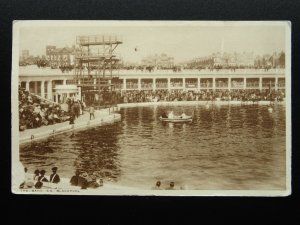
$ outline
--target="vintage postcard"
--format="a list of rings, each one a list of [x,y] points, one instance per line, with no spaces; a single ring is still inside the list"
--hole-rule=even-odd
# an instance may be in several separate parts
[[[261,21],[257,22],[227,21],[13,21],[12,94],[12,193],[19,194],[87,195],[144,195],[171,196],[286,196],[291,194],[291,24],[287,21]]]

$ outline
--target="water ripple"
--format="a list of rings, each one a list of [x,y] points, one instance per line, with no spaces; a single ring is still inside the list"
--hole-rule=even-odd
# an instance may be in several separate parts
[[[118,123],[76,132],[72,136],[69,132],[43,141],[25,145],[20,148],[20,156],[21,160],[31,173],[35,168],[43,168],[49,172],[54,165],[58,166],[60,175],[66,177],[71,177],[76,169],[81,169],[90,173],[97,171],[106,179],[111,179],[120,184],[149,189],[159,178],[165,186],[171,181],[175,181],[176,187],[185,186],[191,189],[238,189],[242,190],[259,189],[285,189],[285,108],[281,106],[275,106],[273,114],[268,113],[266,106],[250,105],[252,106],[223,106],[206,108],[199,106],[181,107],[177,106],[163,107],[148,107],[126,108],[121,110],[122,121]],[[162,112],[171,110],[178,114],[183,113],[196,115],[192,124],[183,124],[161,123],[158,119]]]

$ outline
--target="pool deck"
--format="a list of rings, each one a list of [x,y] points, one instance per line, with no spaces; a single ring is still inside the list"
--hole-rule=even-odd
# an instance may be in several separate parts
[[[96,126],[105,125],[103,124],[113,123],[121,120],[121,114],[116,113],[117,107],[103,109],[99,110],[95,110],[95,119],[90,120],[90,116],[89,112],[85,112],[76,119],[75,118],[74,124],[69,124],[69,121],[41,127],[33,129],[29,129],[19,132],[19,143],[22,144],[50,137],[51,136],[63,133],[81,129],[87,129]]]

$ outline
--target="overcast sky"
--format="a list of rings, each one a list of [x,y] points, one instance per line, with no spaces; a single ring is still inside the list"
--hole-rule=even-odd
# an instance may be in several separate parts
[[[134,24],[126,23],[122,25],[115,23],[111,25],[107,23],[94,24],[84,24],[84,22],[70,24],[62,22],[55,24],[49,22],[45,24],[41,23],[29,26],[27,25],[20,28],[20,37],[19,35],[20,50],[28,49],[31,55],[44,55],[46,45],[55,45],[59,47],[71,46],[75,44],[76,36],[81,35],[117,35],[122,37],[124,43],[117,47],[117,52],[120,53],[125,62],[140,62],[141,58],[149,55],[165,53],[170,56],[174,57],[176,62],[188,60],[197,57],[205,56],[215,52],[233,52],[254,52],[255,55],[277,52],[285,50],[285,26],[276,24],[268,25],[263,24],[255,25],[251,24],[243,25],[235,23],[215,24],[195,23],[181,24],[171,23],[167,24],[135,23]]]

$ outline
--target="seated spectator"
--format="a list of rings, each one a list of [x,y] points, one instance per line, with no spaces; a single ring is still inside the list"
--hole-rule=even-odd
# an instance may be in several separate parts
[[[40,172],[37,168],[34,172],[33,180],[36,181],[38,181],[39,176]]]
[[[91,181],[89,182],[88,183],[88,187],[91,188],[96,188],[100,187],[99,183],[96,181],[96,176],[92,175],[91,177]]]
[[[78,186],[80,171],[78,170],[76,170],[75,175],[71,177],[73,178],[70,179],[70,184],[73,186]]]
[[[57,175],[57,170],[58,168],[57,167],[53,167],[52,170],[53,172],[50,176],[50,182],[53,183],[59,183],[60,182],[60,178],[58,174]]]
[[[27,170],[28,171],[26,167],[24,169],[25,175],[24,180],[25,181],[21,183],[19,187],[20,189],[24,189],[33,187],[34,185],[33,180],[29,178],[31,177],[28,176]]]
[[[83,189],[87,189],[88,185],[88,182],[89,178],[87,172],[83,172],[79,175],[78,182],[78,186],[82,187],[80,188]]]
[[[39,175],[38,181],[43,182],[49,182],[49,181],[45,176],[46,171],[45,170],[41,170],[40,173],[40,177]]]
[[[59,105],[55,104],[55,105],[47,103],[46,101],[40,100],[37,96],[33,95],[19,87],[19,130],[22,131],[33,128],[37,128],[44,125],[49,125],[62,122],[68,120],[70,116],[63,111]]]

